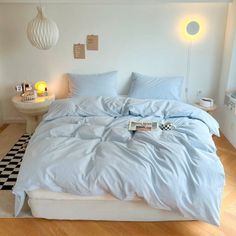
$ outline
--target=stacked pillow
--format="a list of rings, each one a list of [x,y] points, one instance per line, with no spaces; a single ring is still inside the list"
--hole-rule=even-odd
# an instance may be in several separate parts
[[[130,97],[141,99],[160,99],[177,100],[181,100],[182,89],[183,81],[183,77],[153,77],[144,75],[137,73],[132,73],[131,80],[131,84],[130,89],[128,95]],[[69,74],[69,95],[73,97],[76,96],[106,96],[113,97],[118,96],[117,91],[117,71],[105,73],[99,74],[90,74],[86,75],[78,74]]]
[[[130,97],[142,99],[162,99],[177,100],[181,100],[182,90],[183,81],[183,77],[153,77],[147,76],[137,73],[132,73],[131,80],[131,84],[128,96]]]
[[[115,71],[106,73],[98,74],[89,74],[85,75],[81,74],[69,74],[69,96],[73,96],[71,97],[78,96],[108,96],[112,97],[117,96],[117,73],[118,72]]]

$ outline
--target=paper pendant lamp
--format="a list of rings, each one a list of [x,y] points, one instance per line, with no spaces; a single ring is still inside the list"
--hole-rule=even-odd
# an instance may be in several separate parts
[[[49,49],[54,46],[55,46],[59,38],[59,31],[57,26],[55,22],[45,16],[44,8],[40,7],[37,7],[38,13],[36,17],[32,20],[29,23],[27,27],[27,36],[31,44],[35,47],[39,49],[45,50]]]

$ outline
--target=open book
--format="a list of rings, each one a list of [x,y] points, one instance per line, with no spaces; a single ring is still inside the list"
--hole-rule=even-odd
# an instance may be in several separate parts
[[[128,130],[131,131],[150,131],[158,128],[158,124],[157,122],[141,121],[129,121],[129,123]]]

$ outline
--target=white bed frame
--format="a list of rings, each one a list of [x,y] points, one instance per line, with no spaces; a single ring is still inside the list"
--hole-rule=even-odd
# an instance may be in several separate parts
[[[100,199],[83,197],[77,197],[73,198],[71,194],[69,198],[61,197],[63,198],[57,196],[61,194],[60,193],[55,197],[40,194],[34,193],[34,191],[28,194],[28,203],[31,209],[33,216],[39,218],[67,220],[95,220],[118,221],[180,221],[193,220],[189,218],[186,218],[175,212],[168,211],[156,209],[151,207],[141,199],[137,198],[133,200],[127,201],[121,201],[111,197],[103,199],[101,197]]]

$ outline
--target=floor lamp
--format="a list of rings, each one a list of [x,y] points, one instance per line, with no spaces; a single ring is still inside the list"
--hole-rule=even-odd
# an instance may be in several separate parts
[[[195,37],[199,34],[200,30],[200,24],[196,21],[190,21],[186,26],[186,33],[189,39],[189,42],[187,56],[187,68],[186,75],[185,92],[186,102],[189,102],[188,92],[189,88],[189,81],[191,65],[191,57],[193,41]]]

